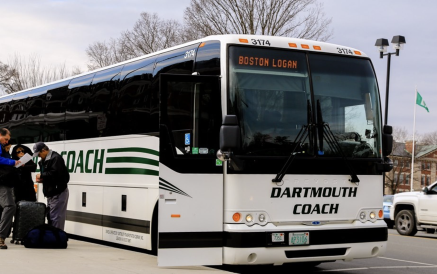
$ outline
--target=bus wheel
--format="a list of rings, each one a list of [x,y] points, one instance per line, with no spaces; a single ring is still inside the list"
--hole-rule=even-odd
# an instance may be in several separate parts
[[[157,255],[158,251],[158,203],[156,203],[153,213],[152,217],[151,232],[151,251],[152,255]]]
[[[397,230],[399,234],[407,236],[414,236],[417,232],[417,228],[415,223],[415,219],[413,211],[409,210],[402,210],[396,215],[395,222],[396,230]]]

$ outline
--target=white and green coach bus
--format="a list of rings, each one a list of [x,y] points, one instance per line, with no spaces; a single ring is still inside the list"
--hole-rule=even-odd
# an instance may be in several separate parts
[[[371,60],[361,51],[348,47],[308,40],[252,35],[212,36],[46,85],[0,97],[0,126],[11,130],[13,143],[31,146],[40,140],[63,156],[71,176],[66,231],[84,239],[94,240],[157,252],[159,266],[242,264],[276,264],[306,262],[310,264],[339,260],[375,257],[383,254],[386,248],[387,228],[382,216],[383,175],[391,166],[387,158],[391,148],[391,127],[382,125],[379,90]],[[40,186],[37,200],[44,201]]]

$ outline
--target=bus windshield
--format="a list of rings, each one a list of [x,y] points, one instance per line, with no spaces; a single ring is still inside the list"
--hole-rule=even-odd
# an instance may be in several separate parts
[[[294,142],[302,127],[308,124],[309,105],[314,115],[317,100],[320,104],[323,119],[328,125],[346,157],[365,158],[380,157],[380,129],[379,95],[375,76],[370,61],[366,59],[310,53],[288,50],[252,48],[233,46],[229,47],[229,76],[228,113],[238,115],[241,129],[242,148],[237,154],[259,156],[289,156],[295,146]],[[323,157],[337,157],[342,156],[338,150],[332,149],[325,139],[323,146]],[[310,139],[306,138],[301,149],[309,153],[316,153],[316,149],[308,148]],[[312,91],[310,86],[312,80]]]

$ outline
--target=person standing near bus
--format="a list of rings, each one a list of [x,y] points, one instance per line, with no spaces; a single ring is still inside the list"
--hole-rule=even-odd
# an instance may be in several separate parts
[[[36,195],[34,186],[34,182],[32,179],[32,175],[31,173],[36,171],[37,164],[31,160],[26,163],[18,168],[17,167],[17,172],[19,176],[20,180],[16,182],[14,186],[15,202],[17,203],[20,201],[27,201],[36,202]],[[26,146],[21,144],[16,144],[12,150],[11,156],[13,160],[18,160],[26,154],[32,155],[33,154],[30,148]]]
[[[47,196],[48,206],[48,215],[47,215],[49,223],[54,226],[63,230],[65,225],[67,207],[69,196],[68,184],[70,177],[66,166],[64,160],[61,155],[56,152],[51,150],[42,142],[37,142],[33,148],[33,157],[39,156],[42,159],[38,163],[41,173],[36,175],[36,181],[43,184],[43,193],[46,198]]]
[[[0,205],[3,209],[0,218],[0,249],[7,249],[7,245],[5,244],[5,240],[9,235],[11,230],[12,220],[15,213],[16,208],[13,195],[13,183],[16,181],[17,175],[13,167],[21,162],[6,158],[8,157],[0,157]],[[3,127],[0,131],[0,143],[2,147],[2,156],[3,156],[3,147],[9,143],[10,137],[10,131]]]

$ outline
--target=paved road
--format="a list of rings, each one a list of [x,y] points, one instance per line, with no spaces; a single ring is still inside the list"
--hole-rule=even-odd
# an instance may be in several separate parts
[[[419,232],[415,237],[408,237],[399,235],[396,230],[390,229],[388,243],[387,251],[384,257],[369,259],[356,260],[349,262],[338,261],[333,263],[328,263],[322,264],[312,270],[307,269],[299,271],[292,265],[277,267],[226,267],[219,267],[219,269],[236,273],[302,273],[318,273],[322,272],[348,274],[362,273],[391,274],[406,273],[410,274],[415,273],[437,273],[437,234],[427,234],[423,232]]]
[[[346,262],[341,261],[323,264],[313,269],[298,270],[295,265],[276,267],[257,266],[253,267],[235,267],[223,266],[211,268],[207,267],[157,268],[156,257],[147,254],[104,246],[80,241],[70,240],[68,249],[62,250],[49,250],[27,249],[20,245],[9,244],[8,250],[0,250],[0,272],[11,274],[25,273],[34,274],[45,274],[49,273],[66,274],[78,273],[85,274],[100,274],[125,273],[129,274],[156,273],[175,273],[179,274],[188,273],[204,274],[211,273],[278,273],[318,273],[323,272],[347,274],[364,273],[388,274],[407,273],[437,273],[437,234],[431,235],[420,232],[414,237],[401,236],[394,230],[389,230],[389,239],[387,252],[384,257]]]

